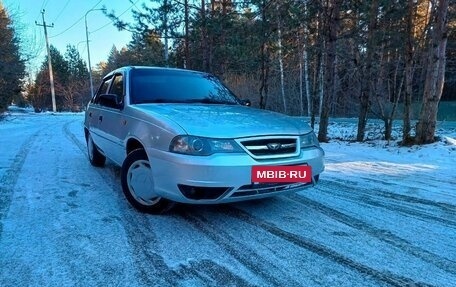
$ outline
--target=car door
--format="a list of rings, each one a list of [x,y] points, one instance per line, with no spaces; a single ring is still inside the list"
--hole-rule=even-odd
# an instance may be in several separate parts
[[[109,88],[112,81],[112,77],[108,77],[103,80],[100,86],[95,95],[92,99],[89,105],[88,109],[86,113],[86,125],[90,133],[95,144],[103,151],[102,146],[104,141],[101,135],[99,127],[100,117],[99,119],[100,111],[104,108],[100,104],[100,95],[103,94],[108,93]]]
[[[117,102],[120,103],[118,107],[104,106],[102,102],[101,104],[103,108],[99,110],[98,121],[99,134],[103,137],[102,149],[109,158],[120,165],[122,164],[123,159],[125,156],[125,149],[123,145],[122,131],[125,127],[125,123],[122,111],[124,103],[125,93],[125,87],[124,78],[122,73],[118,73],[113,76],[111,85],[109,87],[108,93],[117,96]]]

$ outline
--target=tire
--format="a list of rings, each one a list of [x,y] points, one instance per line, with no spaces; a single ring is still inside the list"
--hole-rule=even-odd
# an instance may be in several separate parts
[[[128,154],[122,166],[121,173],[121,181],[123,193],[131,205],[139,211],[141,212],[153,214],[163,214],[172,208],[173,202],[156,195],[154,191],[154,183],[152,173],[151,166],[146,153],[143,149],[136,149]]]
[[[87,139],[87,143],[88,157],[90,162],[93,166],[100,167],[104,166],[104,165],[106,161],[106,157],[102,154],[100,153],[91,136],[89,132]]]

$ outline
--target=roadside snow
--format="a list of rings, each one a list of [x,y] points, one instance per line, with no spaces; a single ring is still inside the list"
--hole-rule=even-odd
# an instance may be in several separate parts
[[[381,131],[383,124],[379,121],[368,124],[367,133],[372,138],[363,143],[351,141],[356,137],[356,120],[350,119],[334,119],[329,126],[329,136],[332,140],[328,143],[321,144],[326,153],[326,171],[323,177],[345,180],[364,185],[393,185],[399,182],[402,188],[396,190],[397,193],[412,194],[435,200],[441,200],[456,203],[456,174],[454,169],[456,165],[456,122],[445,122],[439,123],[436,135],[440,140],[428,145],[404,147],[398,145],[401,128],[397,122],[393,131],[393,140],[389,142],[379,139],[384,136]]]

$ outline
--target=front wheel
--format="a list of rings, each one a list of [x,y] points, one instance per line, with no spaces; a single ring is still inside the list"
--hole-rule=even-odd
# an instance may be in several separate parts
[[[87,143],[88,157],[90,162],[93,166],[100,167],[104,166],[106,159],[104,155],[100,153],[97,147],[93,141],[92,137],[89,132],[87,139]]]
[[[132,206],[142,212],[156,214],[161,214],[169,210],[174,205],[170,201],[159,196],[155,191],[154,182],[150,163],[148,159],[147,155],[143,149],[136,149],[128,154],[122,166],[121,175],[122,190],[125,196]]]

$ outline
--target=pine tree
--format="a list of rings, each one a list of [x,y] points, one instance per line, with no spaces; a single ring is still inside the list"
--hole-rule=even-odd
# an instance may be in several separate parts
[[[29,92],[29,100],[37,111],[50,110],[52,106],[51,101],[51,95],[49,77],[49,73],[47,61],[47,56],[42,63],[40,70],[36,76],[35,83]],[[68,83],[70,79],[68,64],[63,55],[59,52],[57,48],[51,45],[50,47],[50,51],[52,62],[54,76],[54,80],[56,99],[57,110],[61,111],[67,108],[64,103],[65,102],[64,95],[65,93],[64,88]]]
[[[23,60],[21,59],[20,52],[19,40],[16,35],[11,19],[0,1],[0,113],[4,112],[15,96],[21,92],[22,80],[25,74],[25,65]]]
[[[64,91],[64,104],[67,110],[76,111],[81,111],[85,105],[90,99],[89,75],[84,61],[75,46],[68,45],[64,57],[67,64],[68,76],[69,78],[67,84],[62,86],[62,88]]]

